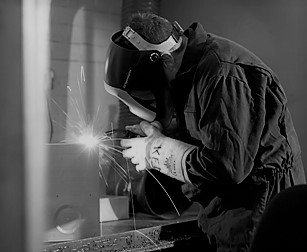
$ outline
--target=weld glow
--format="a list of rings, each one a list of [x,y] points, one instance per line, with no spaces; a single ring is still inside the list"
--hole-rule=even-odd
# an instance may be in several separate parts
[[[99,145],[99,141],[100,142],[98,137],[94,136],[95,135],[88,133],[87,133],[80,135],[78,138],[78,143],[85,145],[87,148],[91,149]]]

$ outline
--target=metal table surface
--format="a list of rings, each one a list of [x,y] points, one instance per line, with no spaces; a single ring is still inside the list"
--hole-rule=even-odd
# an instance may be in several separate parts
[[[55,243],[47,243],[44,248],[43,252],[87,252],[124,251],[146,251],[167,250],[169,251],[178,247],[183,248],[183,246],[199,246],[197,245],[204,237],[197,225],[197,219],[198,207],[193,205],[181,215],[177,218],[171,219],[160,219],[154,216],[142,213],[137,213],[135,216],[125,220],[121,220],[99,223],[95,228],[99,228],[99,235],[92,237],[84,237],[80,239],[72,241],[67,241]]]

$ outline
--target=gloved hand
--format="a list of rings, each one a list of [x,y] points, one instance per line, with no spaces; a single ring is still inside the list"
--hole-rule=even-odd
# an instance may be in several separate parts
[[[189,144],[164,136],[158,128],[151,124],[143,120],[140,124],[140,130],[147,136],[121,140],[121,146],[126,148],[123,152],[123,157],[131,159],[131,162],[136,165],[136,170],[140,171],[147,169],[156,169],[169,176],[184,182],[191,183],[186,172],[186,162],[187,155],[196,147]]]
[[[134,125],[129,125],[125,127],[125,130],[129,131],[137,135],[142,136],[146,136],[146,135],[141,128],[140,124],[136,124]],[[161,123],[157,121],[154,121],[150,123],[152,125],[157,128],[160,132],[162,131],[162,127]]]

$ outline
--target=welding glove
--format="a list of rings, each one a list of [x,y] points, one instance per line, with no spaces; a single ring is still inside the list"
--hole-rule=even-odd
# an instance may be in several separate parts
[[[140,124],[137,124],[133,125],[128,125],[125,127],[125,131],[126,130],[135,134],[135,135],[142,136],[146,136],[146,135],[141,128]],[[152,125],[157,128],[160,132],[162,131],[162,127],[161,123],[157,121],[154,121],[150,123]]]
[[[143,120],[140,124],[140,129],[147,136],[121,140],[121,146],[126,148],[123,152],[123,157],[130,159],[132,163],[136,165],[136,170],[139,171],[149,169],[155,169],[171,177],[186,183],[191,183],[188,177],[186,169],[186,159],[188,154],[196,147],[175,139],[164,136],[161,132],[159,128]]]

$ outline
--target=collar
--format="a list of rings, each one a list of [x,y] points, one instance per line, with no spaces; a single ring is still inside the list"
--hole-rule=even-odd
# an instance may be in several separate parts
[[[203,27],[200,23],[196,22],[192,24],[184,31],[184,35],[188,38],[188,42],[186,50],[183,57],[182,63],[177,75],[179,75],[183,74],[188,71],[192,68],[197,65],[200,59],[203,55],[204,47],[208,37],[207,33],[203,28]]]

